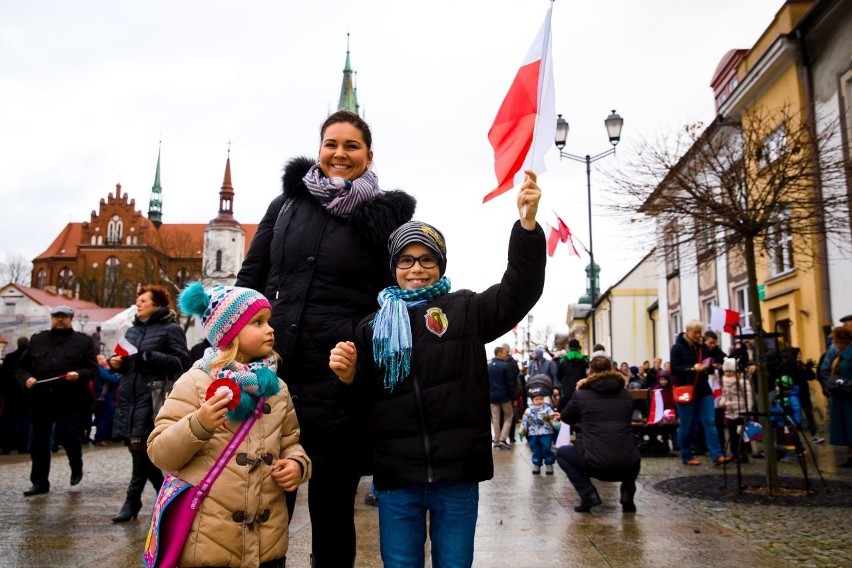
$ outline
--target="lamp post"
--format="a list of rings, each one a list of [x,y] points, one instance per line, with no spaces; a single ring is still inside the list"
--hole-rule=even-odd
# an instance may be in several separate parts
[[[558,115],[555,136],[555,144],[559,151],[560,159],[565,158],[586,164],[589,235],[589,245],[588,250],[590,261],[588,272],[589,284],[589,292],[591,308],[590,315],[591,319],[592,345],[596,344],[595,306],[597,291],[599,270],[594,261],[593,244],[590,169],[591,163],[610,155],[615,154],[615,149],[620,139],[623,122],[623,118],[614,111],[605,120],[605,124],[612,148],[593,156],[588,154],[581,156],[568,153],[563,151],[569,130],[569,123],[563,119],[561,114]]]
[[[534,319],[532,314],[528,314],[527,319],[527,360],[531,363],[531,327]]]

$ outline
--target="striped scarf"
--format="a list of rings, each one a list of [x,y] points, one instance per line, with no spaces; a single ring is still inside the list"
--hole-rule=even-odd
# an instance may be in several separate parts
[[[274,356],[269,356],[263,359],[259,359],[246,364],[234,361],[222,369],[213,369],[217,372],[214,378],[230,378],[240,387],[241,396],[239,405],[225,414],[228,419],[234,421],[241,421],[253,412],[258,396],[269,398],[279,393],[280,387],[276,373],[277,364]],[[211,347],[205,350],[203,357],[192,366],[199,368],[214,377],[210,364],[220,353],[219,349]]]
[[[373,358],[378,368],[384,371],[384,388],[391,390],[408,377],[410,370],[410,363],[412,347],[412,335],[408,309],[420,307],[449,292],[452,285],[447,277],[442,277],[435,283],[425,288],[414,290],[404,290],[397,286],[388,287],[381,291],[378,296],[380,307],[372,322],[373,332]]]
[[[366,170],[357,178],[353,181],[337,177],[325,177],[317,162],[311,167],[303,178],[305,185],[309,191],[329,213],[335,216],[344,218],[348,217],[359,204],[372,199],[381,193],[378,184],[377,176],[370,170]]]

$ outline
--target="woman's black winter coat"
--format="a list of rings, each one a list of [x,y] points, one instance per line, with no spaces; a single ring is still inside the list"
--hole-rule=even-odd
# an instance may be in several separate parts
[[[577,389],[561,415],[562,421],[572,425],[580,426],[575,444],[585,469],[591,475],[603,479],[609,474],[627,469],[639,462],[641,457],[637,448],[631,424],[633,401],[629,392],[625,390],[625,377],[616,370],[592,375]]]
[[[348,218],[334,217],[309,193],[302,179],[315,160],[297,157],[286,164],[283,179],[283,193],[272,201],[259,226],[235,283],[264,293],[272,305],[271,324],[275,331],[275,349],[283,359],[277,373],[287,384],[295,405],[301,428],[301,443],[315,461],[326,452],[338,452],[353,445],[345,443],[345,436],[364,428],[353,416],[360,413],[363,420],[363,404],[339,383],[329,368],[329,352],[337,342],[353,339],[358,321],[377,309],[377,292],[394,283],[389,266],[388,237],[393,230],[411,219],[415,208],[415,199],[402,191],[385,191],[373,199],[359,205]]]
[[[125,334],[125,338],[138,349],[138,353],[123,358],[121,366],[116,370],[121,376],[119,388],[119,402],[114,419],[113,438],[117,440],[127,440],[131,438],[140,438],[144,442],[154,427],[153,404],[151,386],[152,381],[165,381],[174,379],[188,369],[190,364],[189,355],[185,335],[181,327],[174,322],[174,315],[168,307],[160,307],[146,322],[136,318],[133,325]]]

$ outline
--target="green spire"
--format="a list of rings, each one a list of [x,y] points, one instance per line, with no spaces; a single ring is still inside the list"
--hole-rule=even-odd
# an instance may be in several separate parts
[[[343,79],[338,107],[338,110],[348,110],[357,114],[359,113],[359,106],[357,98],[357,90],[354,84],[353,73],[350,62],[349,41],[349,35],[347,32],[347,46],[345,66],[343,72]]]
[[[158,229],[162,222],[162,189],[160,179],[160,165],[161,143],[160,141],[160,147],[158,147],[158,154],[155,178],[154,184],[152,188],[149,204],[148,218],[154,225]]]

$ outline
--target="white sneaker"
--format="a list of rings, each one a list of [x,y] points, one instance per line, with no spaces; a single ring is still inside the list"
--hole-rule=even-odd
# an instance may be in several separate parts
[[[825,438],[817,435],[813,435],[815,436],[812,436],[811,441],[816,444],[820,444],[824,442],[825,442]]]
[[[554,469],[552,464],[546,464],[545,467],[545,471],[546,475],[551,475],[554,473]]]
[[[540,474],[541,470],[541,465],[538,465],[534,464],[532,469],[532,473],[535,474]]]

